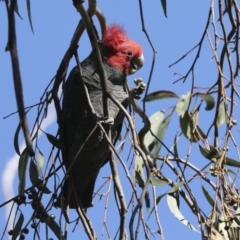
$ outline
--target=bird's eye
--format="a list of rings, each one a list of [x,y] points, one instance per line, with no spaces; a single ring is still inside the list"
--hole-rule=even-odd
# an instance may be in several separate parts
[[[130,51],[128,51],[127,54],[128,57],[132,57],[133,55],[134,54]]]

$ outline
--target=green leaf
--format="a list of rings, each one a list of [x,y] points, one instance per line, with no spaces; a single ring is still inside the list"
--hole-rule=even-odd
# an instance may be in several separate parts
[[[48,215],[48,219],[47,217],[45,221],[46,224],[53,232],[59,240],[63,240],[65,239],[63,235],[62,234],[61,228],[59,226],[54,219],[49,216]]]
[[[240,224],[240,221],[239,217],[235,216],[233,219],[231,226],[231,227],[235,227],[238,228]]]
[[[159,111],[151,115],[149,119],[151,124],[151,129],[152,133],[149,130],[146,134],[144,138],[144,143],[146,147],[147,147],[150,152],[154,146],[154,143],[156,139],[152,134],[153,133],[155,135],[157,135],[159,127],[164,118],[164,113],[161,111]]]
[[[165,17],[167,17],[167,5],[166,0],[161,0],[162,7],[164,12]]]
[[[157,132],[156,137],[159,138],[154,140],[154,144],[152,152],[154,155],[158,155],[160,151],[162,145],[161,142],[163,142],[164,137],[169,124],[172,116],[174,112],[173,110],[168,116],[164,118],[164,120],[160,122]],[[159,139],[160,141],[157,140]]]
[[[30,165],[29,172],[30,170],[30,179],[33,185],[38,186],[36,187],[42,186],[42,182],[41,184],[42,181],[39,177],[39,173],[37,165],[35,164],[33,160],[31,160]],[[44,186],[40,189],[43,193],[47,194],[49,194],[52,192],[45,186]]]
[[[31,13],[31,9],[30,0],[26,0],[27,8],[28,16],[31,28],[31,29],[34,35],[33,25],[32,24]]]
[[[139,186],[139,187],[143,188],[145,185],[145,180],[144,169],[143,171],[144,164],[142,158],[139,156],[137,156],[135,162],[135,172],[134,170],[135,175],[135,179]],[[145,195],[145,201],[148,212],[149,211],[150,205],[150,198],[148,190]]]
[[[151,123],[151,131],[161,140],[162,140],[171,117],[173,113],[173,112],[164,119],[164,113],[160,111],[159,111],[155,113],[149,118],[149,119]],[[143,169],[144,167],[144,163],[141,157],[137,155],[135,162],[135,179],[138,183],[140,187],[144,187],[145,183],[145,177]],[[153,150],[156,155],[159,151],[161,146],[158,140],[156,140],[155,136],[152,135],[150,131],[145,135],[144,142],[145,146],[149,149],[149,151]],[[168,183],[153,178],[152,180],[152,184],[157,185],[164,185]],[[145,195],[145,199],[147,207],[148,209],[150,206],[150,200],[149,195]],[[148,191],[147,194],[149,194]]]
[[[163,186],[168,184],[168,182],[163,180],[161,180],[152,176],[151,177],[151,182],[153,186]]]
[[[12,240],[16,240],[19,234],[23,224],[24,220],[24,216],[21,212],[18,220],[13,230]]]
[[[31,181],[33,185],[37,185],[41,180],[39,178],[38,168],[37,167],[33,160],[31,160],[30,163],[30,169],[29,167],[30,175],[30,181]]]
[[[216,123],[219,128],[223,123],[227,122],[226,121],[226,116],[224,103],[222,103],[219,107],[219,109],[217,119],[217,123]]]
[[[18,139],[19,133],[21,129],[22,123],[21,125],[21,121],[20,121],[17,127],[16,131],[14,135],[14,147],[16,152],[20,157],[20,152],[19,148]]]
[[[225,160],[226,158],[226,165],[230,166],[237,167],[239,168],[240,166],[240,162],[231,158],[230,158],[226,156]]]
[[[208,94],[204,94],[200,93],[198,95],[205,100],[206,104],[205,110],[209,111],[213,109],[215,106],[215,101],[212,95]]]
[[[217,149],[212,146],[209,146],[210,149],[208,149],[204,148],[199,145],[199,148],[202,155],[206,158],[210,160],[214,163],[216,163],[216,159],[217,161],[222,155],[222,151],[217,150]],[[225,164],[229,166],[236,167],[240,168],[240,162],[229,157],[225,156],[225,160],[223,160],[223,164]]]
[[[200,233],[182,214],[179,209],[176,198],[171,194],[168,194],[167,197],[167,202],[170,210],[179,221],[189,228],[199,233]]]
[[[20,14],[19,11],[18,6],[18,2],[16,0],[15,5],[15,9],[14,10],[21,20],[22,19],[23,19]]]
[[[63,151],[64,147],[61,141],[52,135],[47,133],[45,133],[50,143],[54,146],[59,149],[62,149]]]
[[[180,116],[180,123],[181,129],[185,137],[191,141],[192,142],[197,142],[202,139],[207,139],[207,137],[199,127],[197,124],[196,114],[193,115],[186,111],[183,117]]]
[[[139,187],[144,188],[145,184],[145,182],[144,175],[139,172],[140,171],[135,171],[135,178],[137,182],[139,185]],[[147,209],[149,212],[150,206],[150,198],[149,193],[147,190],[145,195],[146,196],[144,196]]]
[[[208,216],[208,217],[212,222],[211,232],[208,232],[207,237],[212,240],[227,240],[222,237],[222,235],[216,230],[219,230],[219,214],[215,214],[217,213],[215,211],[211,211],[209,215]]]
[[[183,184],[186,184],[184,183],[186,182],[182,181],[177,184],[172,188],[167,192],[169,193],[173,193],[177,191]]]
[[[238,174],[231,170],[232,169],[227,169],[228,174],[229,173],[232,173],[234,176],[238,178]]]
[[[166,193],[159,195],[156,199],[156,206],[164,196],[168,194]]]
[[[25,186],[26,180],[26,172],[28,161],[29,156],[26,147],[19,158],[18,169],[19,182],[18,191],[18,192],[21,197],[24,193]]]
[[[221,157],[221,152],[220,152],[215,148],[211,146],[210,145],[210,149],[207,149],[200,146],[202,145],[199,145],[199,148],[202,155],[206,158],[212,161],[213,162],[217,162],[212,159],[216,158],[214,159],[219,159],[220,155]]]
[[[137,181],[141,187],[142,186],[143,186],[145,181],[145,177],[143,167],[144,169],[144,163],[142,157],[141,158],[138,154],[135,160],[135,166],[134,170],[135,176],[134,176]]]
[[[189,92],[185,95],[182,95],[180,99],[176,105],[175,109],[180,116],[183,117],[189,106],[191,94],[191,92]]]
[[[177,146],[177,134],[174,139],[174,153],[175,157],[179,158]]]
[[[159,195],[155,200],[156,204],[157,206],[160,201],[167,193],[166,193]],[[148,220],[150,216],[154,210],[154,206],[149,214],[148,218]]]
[[[52,193],[45,185],[43,189],[42,190],[42,191],[44,194],[48,194]]]
[[[222,236],[223,235],[218,232],[220,231],[218,231],[214,228],[212,226],[211,231],[211,236],[210,234],[209,239],[214,240],[230,240],[228,237],[226,238]],[[224,224],[224,229],[225,227],[225,222]],[[224,231],[225,232],[226,232],[225,228]]]
[[[231,224],[231,227],[235,228],[239,228],[240,224],[240,207],[238,207],[235,213],[235,218],[234,216],[233,220]]]
[[[166,131],[174,111],[164,118],[164,113],[161,111],[157,111],[159,112],[154,113],[149,119],[151,123],[151,131],[148,131],[146,135],[145,134],[144,143],[147,148],[148,148],[149,152],[152,152],[152,154],[157,155],[159,154],[160,150],[162,145],[160,141],[163,141]],[[153,136],[152,134],[153,132]]]
[[[205,190],[204,186],[202,186],[202,190],[206,199],[207,199],[208,203],[213,207],[214,207],[214,201],[213,200],[206,189]]]
[[[147,208],[148,214],[150,211],[150,206],[151,208],[150,201],[150,196],[148,191],[146,191],[145,198],[145,203]]]
[[[217,223],[218,220],[217,215],[215,211],[210,211],[210,212],[207,217],[209,218],[207,219],[210,219],[212,221],[213,225],[213,227],[217,227],[218,221]]]
[[[218,232],[216,231],[218,233],[219,231],[219,236],[220,234],[219,238],[215,238],[215,240],[220,240],[218,239],[222,240],[232,240],[232,237],[231,239],[229,238],[229,234],[227,230],[226,231],[226,226],[227,228],[229,224],[225,222],[221,222],[219,223]],[[222,239],[220,237],[221,235]],[[215,235],[218,236],[217,234]]]
[[[140,187],[143,188],[145,183],[145,182],[141,175],[138,171],[135,171],[135,177]]]
[[[172,98],[179,98],[177,94],[173,92],[164,90],[159,91],[153,92],[147,95],[144,99],[145,103],[146,102],[157,100]]]
[[[41,152],[40,150],[38,153],[37,163],[37,167],[39,171],[41,170],[44,164],[44,157],[42,153]]]

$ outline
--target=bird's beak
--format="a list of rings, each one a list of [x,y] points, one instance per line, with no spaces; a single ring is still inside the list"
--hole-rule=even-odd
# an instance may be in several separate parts
[[[141,68],[144,64],[144,58],[143,53],[141,56],[136,58],[132,58],[130,63],[129,72],[128,74],[130,75],[133,74]]]

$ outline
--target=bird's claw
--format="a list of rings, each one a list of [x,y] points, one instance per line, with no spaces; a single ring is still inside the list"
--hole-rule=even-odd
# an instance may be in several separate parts
[[[145,91],[146,85],[143,81],[142,78],[136,78],[138,79],[134,79],[134,83],[136,84],[136,87],[131,90],[131,95],[132,93],[133,98],[138,99],[140,99],[140,95]]]

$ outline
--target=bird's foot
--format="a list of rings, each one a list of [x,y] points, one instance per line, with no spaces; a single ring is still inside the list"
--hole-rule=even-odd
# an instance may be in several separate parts
[[[136,99],[140,99],[140,95],[145,91],[146,85],[143,81],[142,78],[136,78],[138,79],[134,79],[134,83],[136,84],[136,87],[132,89],[131,90],[132,97]]]
[[[114,118],[110,117],[103,117],[100,121],[100,123],[107,124],[105,125],[113,126],[114,124]]]

